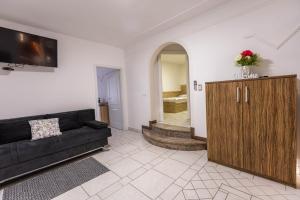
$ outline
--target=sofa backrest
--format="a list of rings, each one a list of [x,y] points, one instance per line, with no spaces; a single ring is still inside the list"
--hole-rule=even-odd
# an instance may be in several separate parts
[[[22,140],[30,140],[31,138],[31,128],[28,121],[33,120],[44,119],[46,115],[40,115],[38,116],[24,117],[12,119],[0,120],[0,144],[5,144],[15,142]]]
[[[59,120],[61,131],[64,131],[72,129],[81,127],[85,121],[91,121],[95,120],[95,109],[85,109],[87,110],[82,110],[66,112],[59,113],[49,114],[34,116],[11,119],[0,120],[0,145],[19,141],[24,140],[31,140],[31,128],[29,124],[29,120],[47,119],[52,118],[59,118]]]

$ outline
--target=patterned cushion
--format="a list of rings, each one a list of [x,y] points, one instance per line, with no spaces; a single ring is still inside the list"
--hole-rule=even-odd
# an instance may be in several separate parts
[[[54,118],[52,119],[34,120],[29,121],[30,127],[31,125],[32,140],[36,140],[53,136],[57,136],[62,134],[60,131],[59,124],[59,120],[58,118]]]

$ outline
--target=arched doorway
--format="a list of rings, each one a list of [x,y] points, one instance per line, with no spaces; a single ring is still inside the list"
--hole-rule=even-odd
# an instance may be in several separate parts
[[[151,116],[152,120],[156,120],[163,123],[173,125],[189,127],[190,125],[190,101],[189,78],[189,62],[187,52],[183,46],[177,43],[168,43],[163,45],[157,50],[153,56],[151,66],[150,72],[151,88]]]

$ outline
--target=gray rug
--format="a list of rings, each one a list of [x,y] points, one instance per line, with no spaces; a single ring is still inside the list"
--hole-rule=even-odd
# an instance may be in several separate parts
[[[53,169],[41,174],[23,181],[16,184],[11,185],[4,188],[3,200],[49,200],[74,188],[104,173],[109,171],[107,168],[93,158],[86,158],[88,159],[78,161]]]

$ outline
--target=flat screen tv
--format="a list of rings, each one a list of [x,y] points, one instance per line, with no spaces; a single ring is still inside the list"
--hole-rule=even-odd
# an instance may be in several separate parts
[[[31,34],[0,27],[0,62],[17,64],[28,65],[40,66],[53,67],[57,67],[57,40],[52,39]]]

